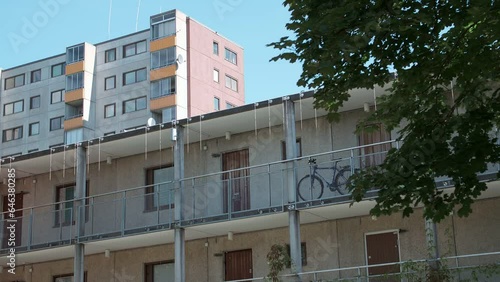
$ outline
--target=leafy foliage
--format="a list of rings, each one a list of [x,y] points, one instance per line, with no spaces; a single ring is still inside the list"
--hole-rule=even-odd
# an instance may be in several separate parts
[[[286,266],[290,264],[290,258],[287,252],[287,248],[283,245],[277,244],[273,244],[266,258],[269,266],[269,272],[267,277],[269,281],[276,282],[280,281],[279,276],[280,272],[284,270]]]
[[[390,91],[379,100],[377,111],[363,122],[383,122],[388,129],[398,128],[403,144],[400,149],[391,151],[383,165],[362,172],[354,177],[353,198],[360,202],[368,189],[379,188],[379,196],[372,214],[379,215],[401,211],[408,217],[416,205],[424,204],[424,217],[439,222],[457,207],[459,217],[471,214],[471,203],[488,187],[477,179],[476,174],[486,170],[488,162],[499,162],[500,150],[497,139],[500,122],[500,2],[493,0],[467,1],[463,0],[421,1],[407,0],[284,0],[291,14],[290,22],[285,26],[296,36],[283,38],[269,45],[283,52],[272,59],[302,63],[303,71],[297,85],[317,89],[315,106],[327,109],[330,119],[337,120],[339,110],[350,97],[348,91],[357,88],[371,88],[375,85],[391,85]],[[434,178],[447,175],[453,179],[455,189],[451,194],[436,189]],[[397,72],[397,78],[392,81],[392,72]]]

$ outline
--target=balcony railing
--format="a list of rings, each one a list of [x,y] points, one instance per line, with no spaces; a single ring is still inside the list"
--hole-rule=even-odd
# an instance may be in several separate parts
[[[292,278],[300,277],[301,281],[323,282],[328,281],[356,281],[360,282],[369,281],[427,281],[427,277],[430,264],[437,260],[423,260],[412,260],[400,262],[368,265],[330,269],[310,271],[300,273],[295,276],[285,274],[280,277],[281,281],[298,281]],[[438,259],[441,268],[438,273],[442,277],[446,276],[448,281],[500,281],[500,252],[484,253],[445,257]],[[381,267],[393,269],[394,265],[400,272],[374,275],[370,275],[370,269]],[[228,282],[270,281],[265,276],[256,278],[226,281]]]
[[[57,245],[127,236],[157,230],[172,229],[174,224],[186,227],[196,225],[283,212],[291,208],[298,209],[305,209],[318,206],[350,202],[350,197],[342,184],[354,173],[367,167],[381,163],[390,148],[398,148],[398,143],[394,141],[356,147],[296,158],[291,161],[280,161],[220,172],[185,178],[177,182],[172,181],[122,190],[88,197],[83,201],[66,201],[23,209],[21,217],[17,218],[18,224],[22,226],[22,233],[15,238],[21,238],[16,246],[19,251],[43,248]],[[179,222],[174,222],[174,193],[177,187],[182,187],[182,201],[183,219]],[[298,193],[296,202],[289,202],[289,176],[291,172],[297,180],[297,187],[292,193]],[[491,177],[500,170],[499,163],[491,166],[479,177]],[[78,233],[75,224],[81,217],[85,217],[84,231]],[[448,178],[435,179],[441,187],[452,185]],[[384,145],[385,150],[380,151],[364,149],[373,146]],[[2,225],[7,224],[7,212],[2,217]],[[316,159],[315,164],[309,163],[309,159]],[[6,246],[2,245],[2,252],[6,252]],[[79,207],[76,203],[85,203]],[[376,190],[372,196],[376,196]]]

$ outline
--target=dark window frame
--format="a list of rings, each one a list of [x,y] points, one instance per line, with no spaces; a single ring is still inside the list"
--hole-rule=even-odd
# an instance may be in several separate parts
[[[238,92],[239,87],[238,86],[238,80],[235,78],[231,76],[226,74],[225,77],[225,87],[232,90],[233,91]],[[237,82],[234,84],[236,85],[235,89],[232,88],[232,81],[233,81]],[[230,82],[230,86],[228,88],[227,84],[227,80],[229,77]]]
[[[213,48],[212,52],[213,50],[213,54],[219,56],[219,43],[217,41],[213,41],[212,50]]]
[[[147,68],[145,67],[143,68],[137,69],[123,73],[123,75],[122,80],[123,78],[122,85],[125,86],[130,85],[141,82],[146,81],[147,81]],[[143,80],[138,80],[137,77],[138,77],[137,72],[144,70],[146,74],[145,79]],[[134,73],[134,77],[135,77],[133,82],[127,83],[126,76],[126,75],[130,73]]]
[[[40,122],[32,122],[34,123],[30,123],[29,126],[28,136],[35,136],[40,134]],[[36,125],[34,124],[38,124],[38,133],[34,134],[32,134],[32,129],[33,125]]]
[[[105,78],[104,89],[105,91],[109,90],[116,89],[116,75],[112,75],[114,76],[110,76]],[[108,79],[111,79],[109,78],[114,78],[114,80],[113,87],[111,88],[107,88],[107,83]]]
[[[63,129],[64,127],[64,116],[60,116],[52,118],[49,121],[49,131],[53,131]],[[60,119],[60,127],[58,128],[53,128],[52,125],[52,121],[58,119]]]
[[[142,96],[140,97],[139,97],[127,100],[122,102],[122,114],[130,113],[138,111],[147,109],[147,96]],[[135,109],[132,111],[126,111],[126,103],[131,101],[135,101]],[[137,101],[140,99],[145,99],[145,104],[146,104],[145,108],[138,109],[137,105]]]
[[[20,100],[19,100],[12,102],[4,104],[3,111],[3,116],[7,116],[12,115],[18,113],[24,112],[24,99]],[[21,102],[22,102],[22,107],[21,111],[15,111],[15,104]],[[10,105],[12,105],[12,113],[7,114],[6,111],[6,107]]]
[[[23,126],[21,125],[22,126],[18,126],[11,128],[6,129],[2,131],[2,142],[4,143],[12,141],[19,140],[23,138]],[[19,131],[20,133],[16,139],[14,136],[14,134],[12,134],[13,138],[8,140],[6,140],[6,132],[9,131],[15,131],[16,129],[20,129]]]
[[[302,262],[302,266],[307,266],[307,249],[306,242],[301,242],[301,252],[302,256],[301,260]],[[286,244],[286,248],[288,256],[289,258],[291,254],[291,253],[289,244]],[[289,261],[286,266],[286,268],[291,268],[291,261]]]
[[[110,104],[104,105],[104,116],[105,120],[107,118],[111,118],[116,116],[116,103],[112,103]],[[113,106],[113,115],[109,116],[107,116],[107,111],[105,110],[109,107],[107,106]]]
[[[58,89],[60,90],[56,90],[51,92],[50,103],[52,104],[56,104],[64,101],[64,96],[65,90],[63,89]],[[60,100],[56,102],[54,102],[53,98],[53,94],[57,92],[60,92]]]
[[[51,66],[51,78],[57,77],[65,75],[65,67],[66,63],[64,62],[57,64]],[[57,67],[61,67],[61,73],[58,75],[54,75],[54,69]]]
[[[39,95],[34,96],[30,97],[30,110],[40,108],[41,104],[41,96]],[[36,107],[34,107],[34,103],[33,102],[37,97],[38,99],[38,106]]]
[[[60,212],[61,208],[60,204],[56,204],[54,215],[55,215],[54,220],[54,227],[64,226],[75,225],[75,215],[73,215],[72,222],[68,222],[65,218],[63,223],[60,219]],[[73,189],[76,189],[76,184],[74,181],[73,183],[69,183],[61,185],[55,186],[55,203],[61,202],[60,195],[60,190],[66,188],[73,187]],[[88,222],[89,218],[89,180],[86,180],[85,209],[85,222]],[[67,203],[71,202],[71,208],[75,212],[74,202],[74,199],[64,202]],[[64,209],[68,209],[67,207]]]
[[[30,76],[30,83],[35,83],[41,81],[41,69],[39,69],[31,71]],[[37,72],[39,72],[39,78],[38,80],[34,80],[34,74]]]
[[[134,56],[139,54],[146,53],[147,51],[147,42],[146,40],[143,40],[139,41],[125,45],[123,47],[123,58],[126,58]],[[144,42],[145,46],[145,48],[144,52],[137,53],[137,44]],[[127,56],[126,51],[127,47],[131,46],[134,45],[134,54],[128,55]]]
[[[230,49],[226,47],[225,46],[225,51],[224,56],[225,60],[235,65],[237,65],[238,59],[238,54]],[[232,56],[228,56],[228,54],[230,55],[234,55],[234,62],[231,60]]]
[[[145,169],[145,173],[146,177],[145,178],[146,182],[145,193],[145,205],[144,212],[152,212],[157,210],[174,209],[174,204],[173,200],[171,204],[156,206],[154,194],[155,193],[154,182],[154,171],[156,170],[168,168],[174,168],[174,163],[169,163],[161,166],[150,167]]]
[[[286,154],[286,141],[282,140],[284,141],[281,141],[281,152],[282,160],[286,160],[287,159]],[[296,144],[298,147],[298,155],[295,157],[302,157],[302,147],[301,138],[296,138]]]
[[[222,99],[218,98],[220,97],[214,96],[213,102],[214,106],[214,110],[216,111],[220,111],[220,100]]]
[[[161,282],[159,281],[154,281],[154,270],[153,272],[154,266],[165,264],[172,264],[176,262],[173,260],[164,260],[166,261],[161,261],[146,263],[144,263],[144,282]]]
[[[113,62],[116,61],[117,57],[116,48],[112,48],[105,51],[105,63]],[[114,52],[114,59],[110,60],[109,60],[108,56],[109,58],[108,54],[112,53],[110,52]]]
[[[13,76],[6,78],[5,77],[4,84],[4,90],[8,90],[23,86],[26,84],[26,77],[24,73],[22,74],[21,74]],[[22,84],[18,85],[16,82],[16,78],[21,77],[22,75],[23,80]],[[8,83],[7,83],[9,80],[13,80],[13,86],[8,88]]]

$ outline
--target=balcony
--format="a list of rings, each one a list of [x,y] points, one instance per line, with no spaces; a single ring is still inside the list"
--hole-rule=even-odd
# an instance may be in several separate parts
[[[297,158],[294,173],[297,179],[298,198],[296,202],[289,202],[288,175],[293,169],[289,162],[280,161],[220,172],[185,178],[177,182],[171,181],[117,191],[88,197],[83,205],[77,206],[73,200],[23,209],[22,214],[17,220],[23,222],[23,226],[20,243],[17,247],[19,252],[72,244],[76,242],[86,242],[125,237],[157,231],[171,230],[179,226],[187,228],[209,226],[232,221],[231,226],[243,219],[260,219],[270,218],[284,220],[280,216],[290,209],[309,210],[338,218],[355,216],[368,213],[369,205],[361,203],[349,208],[350,198],[343,184],[354,173],[382,161],[390,148],[398,148],[398,142],[391,141],[365,146],[360,146]],[[174,221],[174,194],[177,189],[182,190],[184,218],[179,222]],[[493,180],[500,169],[500,164],[490,164],[487,171],[478,176],[484,181]],[[443,189],[453,185],[448,178],[436,179],[437,187]],[[85,217],[85,228],[82,234],[78,232],[74,224],[79,218]],[[372,146],[387,148],[382,151],[371,150],[371,154],[363,154],[364,148]],[[317,164],[317,173],[314,183],[310,181],[310,175]],[[82,121],[80,116],[64,122],[66,130],[67,122]],[[2,214],[2,224],[7,224],[7,213]],[[489,196],[497,196],[499,189],[494,188]],[[367,198],[376,197],[376,190],[369,192]],[[316,164],[308,163],[311,158],[316,159]],[[8,250],[4,247],[0,253],[4,253]],[[303,222],[309,220],[305,216]]]
[[[76,73],[81,72],[85,70],[85,61],[82,60],[71,64],[66,65],[65,73],[66,75],[70,75]]]
[[[75,116],[67,118],[64,122],[64,127],[65,131],[68,131],[76,128],[80,128],[84,126],[83,115],[81,114]]]
[[[156,80],[173,76],[175,76],[176,72],[176,68],[177,68],[176,64],[172,64],[167,66],[156,69],[150,71],[150,81],[152,81]]]
[[[65,103],[70,104],[75,104],[75,103],[84,99],[84,88],[81,88],[66,92],[65,95],[64,99]]]
[[[153,111],[165,108],[171,107],[176,105],[176,95],[174,94],[170,94],[172,95],[161,96],[157,98],[153,99],[150,100],[150,110]]]
[[[168,48],[176,45],[176,38],[175,33],[174,35],[157,39],[150,42],[150,52],[158,51],[159,50]]]

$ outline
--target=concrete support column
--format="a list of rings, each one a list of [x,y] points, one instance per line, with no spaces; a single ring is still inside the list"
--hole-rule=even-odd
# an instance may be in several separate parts
[[[296,210],[297,192],[297,177],[296,173],[297,161],[293,160],[297,157],[296,131],[295,124],[295,110],[294,103],[287,96],[283,100],[284,105],[285,117],[284,123],[285,127],[286,158],[289,160],[286,165],[286,172],[288,195],[289,217],[290,254],[293,274],[302,272],[302,257],[301,250],[300,227],[300,212]]]
[[[175,182],[174,205],[174,219],[176,226],[174,236],[175,261],[174,265],[175,275],[175,282],[185,282],[185,230],[179,225],[183,219],[183,211],[182,207],[183,203],[183,197],[184,183],[179,181],[184,178],[184,128],[178,125],[175,127],[176,132],[176,138],[174,148],[174,178]]]
[[[86,181],[87,175],[86,166],[87,168],[86,149],[82,146],[78,144],[77,149],[76,185],[74,193],[75,218],[77,239],[80,236],[85,234],[85,206],[84,208],[85,203],[84,199],[86,195]],[[84,265],[85,245],[77,242],[75,245],[74,266],[74,282],[84,282]]]
[[[434,260],[430,265],[432,269],[437,269],[438,265],[437,259],[440,257],[438,244],[438,240],[437,227],[435,222],[431,220],[427,219],[425,222],[426,238],[427,246],[429,254],[430,259]]]

